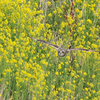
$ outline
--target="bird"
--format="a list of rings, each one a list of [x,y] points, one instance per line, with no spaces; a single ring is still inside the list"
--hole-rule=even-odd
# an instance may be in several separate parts
[[[30,36],[28,35],[27,34],[28,37],[36,41],[39,41],[40,42],[48,45],[55,48],[58,52],[58,56],[63,57],[68,53],[73,51],[74,50],[88,51],[93,52],[99,52],[100,55],[100,51],[98,51],[87,49],[79,48],[75,48],[65,49],[58,46],[50,43],[43,40],[38,39]]]

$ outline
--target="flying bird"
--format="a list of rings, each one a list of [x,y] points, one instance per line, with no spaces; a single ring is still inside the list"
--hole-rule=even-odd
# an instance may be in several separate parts
[[[68,53],[74,50],[89,51],[92,52],[99,52],[100,54],[100,51],[91,50],[89,49],[77,48],[67,49],[61,48],[58,46],[50,43],[43,40],[37,39],[27,35],[28,37],[34,40],[38,41],[42,43],[47,44],[55,48],[58,52],[58,56],[62,57],[66,55]]]

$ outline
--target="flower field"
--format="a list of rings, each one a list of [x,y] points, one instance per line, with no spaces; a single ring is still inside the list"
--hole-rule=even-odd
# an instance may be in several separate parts
[[[58,56],[58,52],[52,47],[48,45],[31,39],[27,35],[56,45],[62,47],[66,49],[75,48],[91,49],[92,50],[100,51],[100,0],[0,0],[0,100],[100,100],[100,56],[99,52],[93,52],[87,51],[75,50],[69,53],[63,57]]]

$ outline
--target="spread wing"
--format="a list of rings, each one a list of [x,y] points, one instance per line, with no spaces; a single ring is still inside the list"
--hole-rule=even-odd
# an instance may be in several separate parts
[[[50,43],[43,40],[38,39],[31,37],[27,35],[28,37],[34,40],[38,41],[42,43],[47,44],[53,47],[54,47],[57,51],[59,47],[56,45]]]
[[[100,51],[98,51],[87,49],[78,48],[74,48],[72,49],[68,49],[69,51],[78,50],[86,51],[95,52],[99,52],[100,54]]]

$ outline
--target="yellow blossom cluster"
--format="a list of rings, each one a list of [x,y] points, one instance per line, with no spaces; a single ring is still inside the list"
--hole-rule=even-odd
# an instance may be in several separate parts
[[[30,39],[27,35],[31,36],[38,39],[44,40],[51,43],[56,45],[68,49],[71,45],[71,48],[77,48],[92,49],[100,52],[100,22],[99,24],[100,16],[100,0],[79,0],[73,1],[61,0],[63,1],[55,0],[50,0],[46,2],[43,0],[38,1],[32,0],[1,0],[0,3],[0,87],[0,92],[0,99],[5,98],[11,100],[47,100],[45,99],[52,100],[86,100],[84,99],[99,100],[100,98],[100,88],[99,90],[100,84],[100,55],[98,52],[78,51],[76,50],[69,53],[63,57],[59,57],[57,51],[52,47],[46,44]]]

